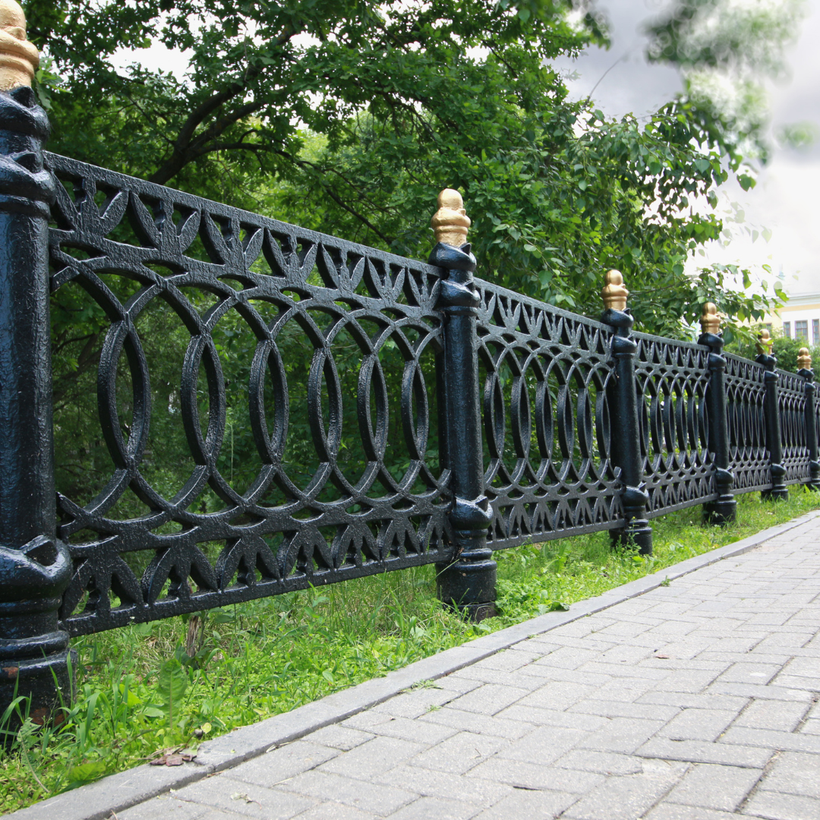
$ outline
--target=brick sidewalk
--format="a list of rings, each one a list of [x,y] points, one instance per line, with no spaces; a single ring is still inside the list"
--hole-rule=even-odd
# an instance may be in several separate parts
[[[359,820],[372,818],[458,820],[565,818],[569,820],[716,820],[733,817],[811,820],[820,819],[820,532],[819,515],[745,553],[702,568],[644,594],[520,642],[507,649],[226,770],[109,816],[122,820],[212,820],[242,817]]]

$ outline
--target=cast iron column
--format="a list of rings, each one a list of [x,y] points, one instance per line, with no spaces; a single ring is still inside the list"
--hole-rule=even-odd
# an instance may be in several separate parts
[[[820,490],[820,462],[818,460],[817,423],[815,407],[815,394],[816,388],[813,371],[811,367],[812,363],[808,348],[800,348],[798,359],[798,375],[804,378],[805,382],[804,388],[806,397],[805,416],[807,447],[809,451],[809,466],[810,476],[805,485],[815,491]]]
[[[56,539],[56,525],[51,394],[51,368],[48,275],[48,232],[49,204],[55,196],[54,180],[43,168],[42,146],[50,130],[45,112],[37,105],[29,84],[38,61],[37,51],[25,38],[25,19],[19,6],[6,0],[0,5],[0,715],[16,695],[31,696],[29,712],[35,719],[45,719],[61,686],[69,702],[68,635],[58,628],[57,611],[72,568],[67,548]]]
[[[493,518],[485,495],[479,390],[476,320],[479,297],[475,290],[472,275],[477,263],[465,238],[470,222],[464,209],[461,194],[451,189],[444,189],[438,197],[439,208],[431,223],[438,241],[430,257],[430,263],[444,269],[438,304],[444,315],[444,381],[446,396],[445,454],[450,471],[453,502],[449,516],[456,558],[451,564],[437,564],[437,586],[440,600],[476,621],[495,614],[496,563],[487,544],[487,530]]]
[[[707,400],[707,411],[709,423],[708,446],[713,456],[715,470],[714,474],[715,488],[719,494],[717,499],[704,505],[704,517],[709,524],[724,524],[736,521],[737,503],[732,494],[734,477],[729,468],[730,460],[724,377],[726,360],[722,355],[724,340],[720,334],[720,320],[714,303],[706,303],[700,320],[702,333],[698,341],[710,349],[708,364],[710,379]]]
[[[642,555],[652,554],[652,531],[646,516],[648,499],[643,478],[643,468],[634,363],[637,345],[630,335],[633,318],[627,307],[628,290],[624,287],[622,274],[614,269],[606,274],[606,283],[602,291],[605,308],[602,321],[616,329],[611,348],[615,363],[615,380],[612,396],[614,400],[610,406],[611,426],[611,446],[614,465],[621,469],[622,497],[626,528],[612,531],[614,543],[636,545]]]
[[[773,342],[768,331],[764,330],[761,334],[758,346],[759,354],[755,360],[766,368],[764,409],[766,432],[766,445],[770,455],[771,489],[762,491],[761,496],[768,499],[786,499],[789,492],[784,482],[785,469],[782,463],[782,449],[778,394],[778,383],[779,379],[776,369],[777,359],[771,352]]]

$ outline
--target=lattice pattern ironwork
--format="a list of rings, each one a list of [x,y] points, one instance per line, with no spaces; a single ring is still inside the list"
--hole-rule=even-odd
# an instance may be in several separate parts
[[[607,392],[612,375],[610,360],[611,327],[571,314],[480,280],[477,284],[480,297],[478,327],[480,366],[483,377],[483,411],[487,492],[494,516],[489,542],[493,549],[623,526],[620,485],[610,461],[610,436]]]
[[[738,493],[768,489],[771,485],[770,456],[766,443],[765,400],[765,366],[730,354],[726,354],[727,365],[725,377],[728,429],[730,448],[730,468],[734,477],[734,491]]]
[[[477,344],[483,421],[484,481],[492,515],[487,541],[492,549],[626,526],[622,494],[648,495],[648,517],[717,499],[714,455],[709,449],[710,350],[705,346],[640,334],[615,339],[631,363],[616,377],[613,328],[483,282],[444,281],[439,269],[49,154],[46,165],[60,182],[50,230],[53,344],[58,351],[55,396],[59,537],[68,543],[75,570],[60,613],[66,628],[75,635],[390,570],[456,559],[445,431],[457,429],[456,406],[472,396],[444,396],[443,349],[461,356],[461,346]],[[771,467],[766,442],[766,371],[763,365],[728,355],[725,376],[730,465],[737,493],[771,488]],[[787,483],[810,479],[803,377],[781,372],[778,397]],[[617,385],[632,384],[632,362],[637,396],[637,424],[643,469],[630,490],[621,483],[612,409],[620,401],[636,406]],[[475,318],[476,340],[447,331],[446,312]],[[461,507],[483,511],[484,499],[465,498]],[[62,431],[91,430],[82,442]],[[449,302],[438,297],[449,286]]]
[[[371,573],[449,559],[451,551],[445,534],[449,474],[439,465],[434,385],[435,359],[440,352],[441,320],[434,310],[440,274],[435,268],[49,154],[47,164],[60,183],[49,239],[55,318],[68,311],[74,324],[103,322],[96,392],[109,469],[93,498],[74,497],[59,481],[59,466],[68,453],[58,453],[59,535],[70,544],[75,573],[63,602],[62,619],[73,635],[215,606]],[[190,464],[185,481],[178,487],[161,470],[162,459]],[[162,392],[154,375],[178,354],[175,382]],[[179,448],[151,436],[159,421],[178,432]],[[240,465],[233,462],[238,437],[244,442]],[[227,374],[227,363],[244,357],[240,370]],[[149,333],[160,350],[153,358],[147,353]]]
[[[786,471],[785,483],[790,484],[806,482],[810,477],[809,461],[810,457],[806,432],[806,403],[805,380],[802,376],[778,369],[779,382],[778,387],[778,397],[781,431],[782,453],[782,464]]]
[[[651,517],[715,499],[717,494],[713,485],[714,459],[708,448],[708,419],[706,397],[709,386],[708,347],[639,333],[634,333],[638,347],[635,364],[644,473],[649,502],[647,514]]]

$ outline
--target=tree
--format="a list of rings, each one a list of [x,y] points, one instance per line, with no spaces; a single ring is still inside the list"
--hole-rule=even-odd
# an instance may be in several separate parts
[[[694,206],[734,171],[751,180],[738,162],[724,163],[728,143],[692,100],[672,101],[644,125],[632,117],[609,121],[588,102],[569,102],[566,86],[549,61],[607,38],[598,16],[583,0],[484,0],[370,3],[365,0],[303,0],[286,6],[257,2],[147,0],[128,5],[82,0],[29,0],[30,35],[47,51],[55,79],[42,74],[41,94],[52,94],[53,150],[248,207],[261,207],[276,216],[416,257],[426,254],[430,241],[427,223],[437,190],[447,185],[463,190],[475,225],[471,237],[485,277],[546,300],[596,315],[603,271],[614,266],[625,270],[641,328],[679,334],[682,318],[694,322],[706,298],[732,316],[760,318],[768,300],[726,290],[727,270],[709,269],[693,280],[683,270],[691,251],[718,235],[722,225],[714,213]],[[190,68],[184,80],[142,68],[116,71],[111,59],[119,47],[139,48],[152,40],[189,51]]]

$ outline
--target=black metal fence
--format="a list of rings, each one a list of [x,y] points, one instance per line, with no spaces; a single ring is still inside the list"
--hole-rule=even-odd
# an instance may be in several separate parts
[[[19,691],[44,708],[67,676],[68,637],[415,565],[435,563],[441,599],[479,619],[493,612],[496,549],[602,530],[651,552],[651,518],[700,503],[711,521],[734,518],[734,494],[756,490],[778,498],[797,481],[819,488],[818,405],[809,362],[796,375],[783,373],[766,351],[754,362],[723,354],[715,316],[706,311],[698,344],[634,333],[621,277],[608,276],[602,321],[587,319],[473,278],[475,259],[457,237],[466,222],[456,195],[443,193],[436,223],[440,238],[427,265],[42,152],[48,122],[27,87],[0,94],[0,522],[0,710]]]

